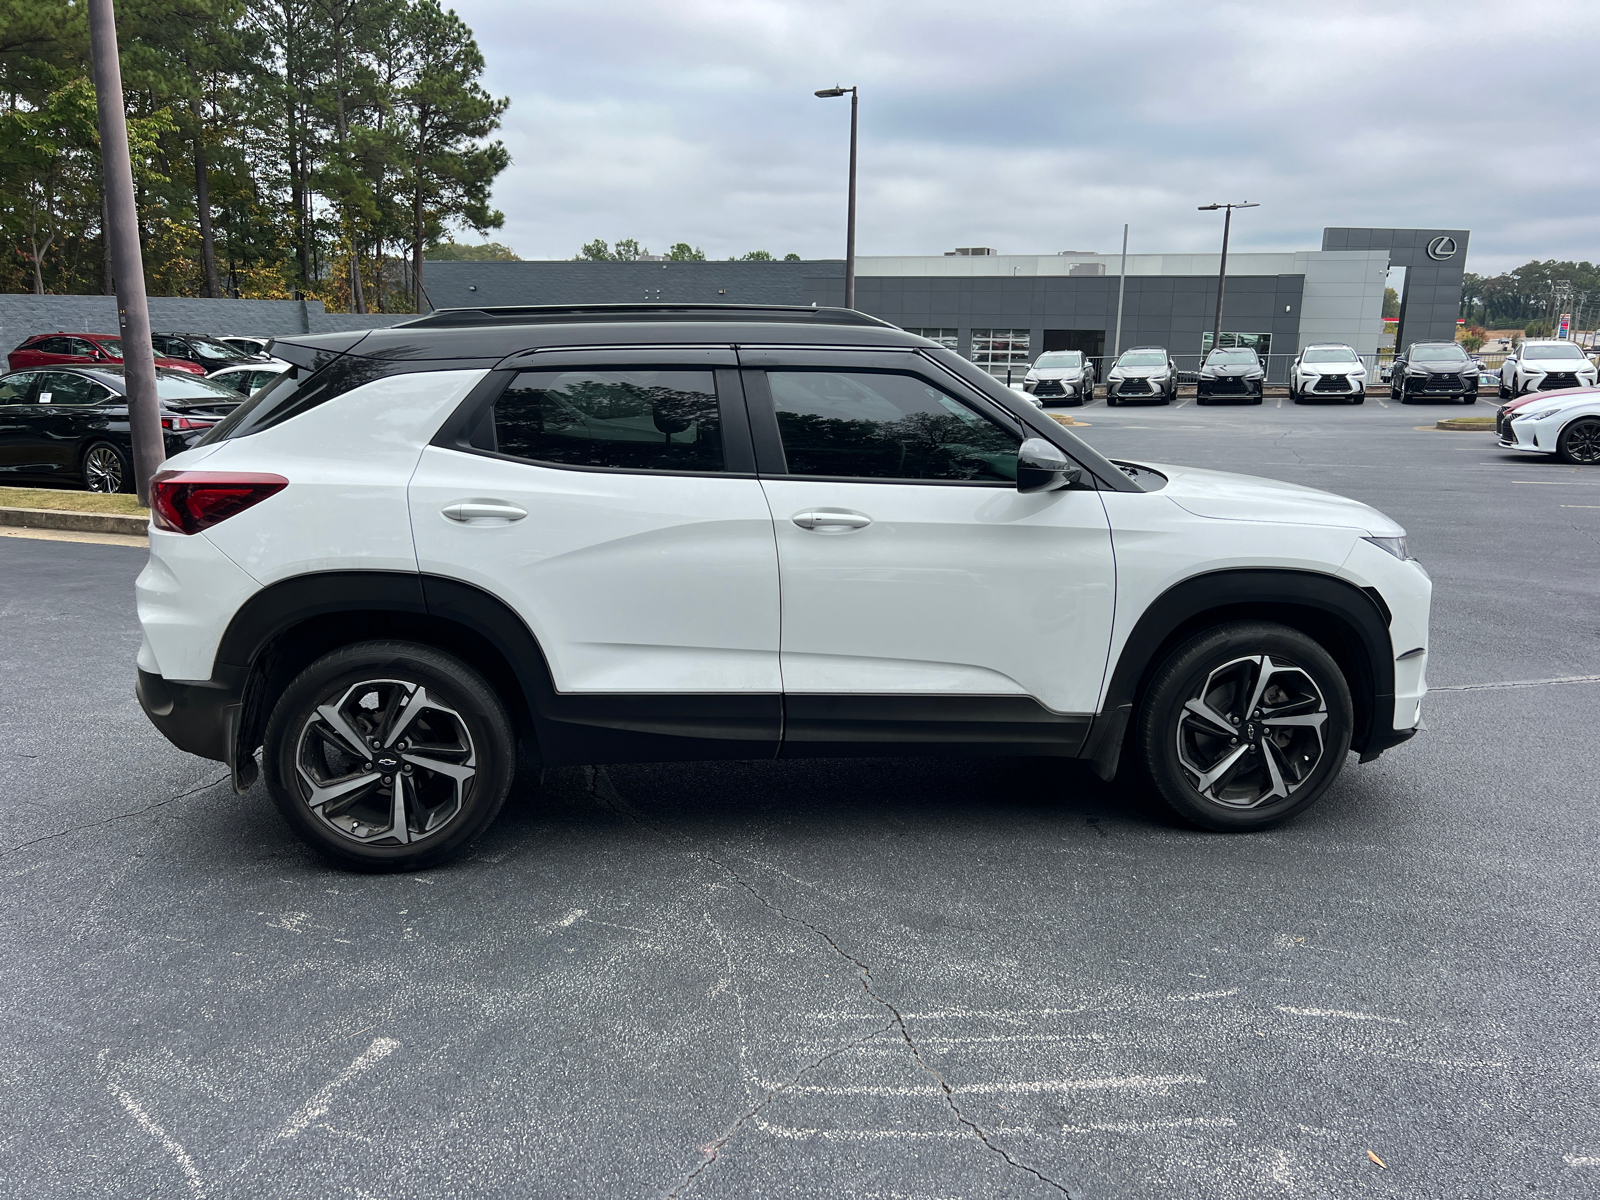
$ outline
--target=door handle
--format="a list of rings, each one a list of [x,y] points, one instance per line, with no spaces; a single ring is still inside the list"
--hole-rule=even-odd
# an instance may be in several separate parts
[[[794,524],[806,530],[844,530],[865,528],[871,524],[871,518],[864,514],[851,511],[811,510],[795,514],[792,518]]]
[[[442,509],[443,515],[452,520],[463,523],[478,521],[493,521],[510,522],[520,520],[528,515],[525,509],[502,501],[460,501],[446,506]]]

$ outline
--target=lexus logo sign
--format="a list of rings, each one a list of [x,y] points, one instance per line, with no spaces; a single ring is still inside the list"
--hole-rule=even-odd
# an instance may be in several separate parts
[[[1457,244],[1454,238],[1449,236],[1440,236],[1431,240],[1428,245],[1426,251],[1430,258],[1440,261],[1445,261],[1453,257],[1457,250]]]

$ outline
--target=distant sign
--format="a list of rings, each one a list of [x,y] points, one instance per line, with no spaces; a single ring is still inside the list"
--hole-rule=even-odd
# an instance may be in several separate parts
[[[1570,338],[1571,328],[1571,314],[1565,313],[1560,315],[1557,336],[1560,339],[1566,339]]]
[[[1453,257],[1457,250],[1457,243],[1453,237],[1445,236],[1433,238],[1428,244],[1426,250],[1429,257],[1439,261],[1445,261]]]

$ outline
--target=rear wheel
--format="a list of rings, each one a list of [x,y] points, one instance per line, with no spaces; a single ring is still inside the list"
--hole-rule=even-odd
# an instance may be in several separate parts
[[[1266,621],[1239,621],[1202,631],[1173,650],[1156,670],[1138,717],[1138,755],[1152,782],[1174,810],[1197,825],[1222,832],[1244,832],[1270,828],[1306,810],[1329,788],[1344,763],[1353,727],[1353,706],[1344,676],[1327,652],[1311,638],[1289,627]]]
[[[1600,418],[1583,418],[1572,423],[1563,430],[1557,439],[1557,456],[1561,461],[1581,465],[1600,465]]]
[[[85,486],[88,491],[108,494],[133,492],[135,489],[133,471],[126,455],[120,448],[110,443],[100,442],[91,446],[84,454],[82,470]]]
[[[506,797],[516,765],[516,743],[510,720],[498,696],[479,674],[453,656],[419,644],[395,641],[359,643],[328,654],[305,669],[285,690],[268,720],[263,753],[268,789],[283,816],[297,834],[328,858],[349,867],[382,872],[434,866],[460,853],[495,819]]]

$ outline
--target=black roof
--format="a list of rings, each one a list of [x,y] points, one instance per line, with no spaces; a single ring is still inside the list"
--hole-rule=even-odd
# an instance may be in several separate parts
[[[474,326],[661,321],[768,321],[790,323],[895,327],[879,319],[851,309],[812,306],[659,302],[522,306],[492,306],[477,308],[439,309],[401,325],[407,328],[455,328]]]

